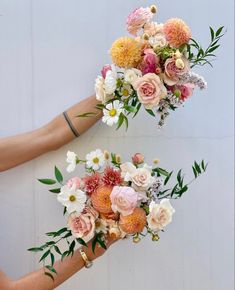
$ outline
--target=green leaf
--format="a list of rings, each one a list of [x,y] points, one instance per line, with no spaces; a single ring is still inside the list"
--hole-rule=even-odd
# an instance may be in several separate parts
[[[46,242],[46,246],[50,246],[55,244],[55,242],[53,241],[48,241],[50,242]]]
[[[35,248],[30,248],[26,251],[36,252],[34,253],[39,252],[43,251],[43,248],[39,247],[33,247]]]
[[[124,115],[122,112],[119,116],[117,129],[115,130],[118,130],[122,125],[124,121]]]
[[[65,239],[69,237],[72,236],[71,232],[69,232],[62,238]]]
[[[180,198],[183,194],[184,193],[188,190],[188,186],[186,185],[180,189],[177,193],[179,196]]]
[[[38,179],[38,181],[44,184],[48,185],[52,185],[56,183],[56,181],[52,179]]]
[[[214,35],[215,35],[214,31],[212,27],[210,27],[211,39],[212,42],[214,39]]]
[[[86,242],[82,239],[81,238],[77,238],[76,240],[79,244],[87,247],[87,246]]]
[[[92,244],[92,251],[95,255],[95,250],[97,242],[97,236],[93,239]]]
[[[55,258],[53,253],[50,253],[51,263],[52,267],[53,266],[55,262]]]
[[[214,46],[208,50],[208,53],[210,53],[214,51],[221,46],[219,45],[215,45],[217,46]]]
[[[61,261],[63,261],[63,260],[69,253],[69,251],[65,251],[62,255],[61,257]]]
[[[73,256],[74,249],[76,244],[74,239],[70,245],[69,250],[70,254],[71,252]]]
[[[56,252],[60,255],[62,255],[62,254],[58,246],[55,245],[54,248]]]
[[[145,109],[148,113],[149,114],[154,117],[155,117],[155,112],[154,114],[153,110],[149,109]]]
[[[221,33],[224,27],[225,26],[220,27],[216,32],[216,37],[218,37]]]
[[[133,118],[137,115],[142,105],[140,102],[137,106],[137,109],[134,115],[133,114]]]
[[[171,177],[173,173],[173,171],[171,171],[165,179],[164,181],[164,185],[166,185]]]
[[[195,170],[196,168],[197,173],[201,174],[201,169],[197,162],[195,160],[194,164]]]
[[[132,106],[126,105],[124,107],[127,111],[131,113],[135,113],[137,110],[138,109]]]
[[[45,268],[46,268],[50,271],[56,274],[57,274],[57,272],[54,267],[53,267],[50,265],[46,265]]]
[[[107,248],[106,244],[105,243],[102,239],[102,236],[104,235],[98,234],[97,236],[97,240],[99,244],[102,248],[106,250]]]
[[[76,116],[76,117],[85,118],[90,117],[98,114],[94,113],[95,112],[86,112],[88,113],[81,114]]]
[[[154,167],[153,171],[159,173],[161,175],[167,176],[168,177],[169,176],[169,172],[164,169],[163,169],[159,167],[155,168]]]
[[[56,232],[56,236],[59,236],[65,232],[66,232],[69,230],[65,227]]]
[[[52,274],[48,272],[45,272],[44,274],[49,277],[54,281],[54,278]]]
[[[56,179],[59,183],[63,182],[63,177],[59,169],[55,166],[55,175]]]
[[[65,215],[67,211],[67,210],[66,206],[65,208],[64,206],[63,215]]]
[[[60,193],[61,189],[62,188],[56,188],[54,189],[50,189],[49,191],[53,193],[57,193],[56,194]]]
[[[194,167],[193,165],[192,167],[195,179],[196,177],[197,179],[198,174],[195,168]]]
[[[126,129],[127,132],[128,128],[128,123],[129,125],[128,120],[128,119],[125,115],[124,117],[124,121]]]
[[[40,263],[43,259],[44,261],[46,257],[50,254],[50,250],[47,250],[42,256],[39,261]]]

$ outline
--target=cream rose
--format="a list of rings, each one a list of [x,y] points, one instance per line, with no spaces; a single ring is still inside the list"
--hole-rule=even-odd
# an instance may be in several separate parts
[[[137,94],[140,102],[144,105],[146,109],[152,109],[152,108],[157,106],[162,98],[163,98],[167,95],[167,91],[160,78],[156,74],[152,73],[147,73],[142,77],[138,78],[133,84],[134,89],[137,91]]]
[[[175,211],[173,207],[171,205],[169,200],[167,199],[162,199],[160,203],[161,204],[158,204],[152,201],[149,206],[150,212],[148,216],[147,215],[147,220],[149,228],[153,231],[156,232],[161,230],[172,221],[172,217]]]
[[[105,84],[105,82],[104,78],[102,76],[98,76],[96,79],[95,84],[95,88],[96,98],[97,100],[102,102],[103,104],[107,102],[108,101],[113,98],[113,95],[111,94],[107,94],[105,90],[105,85],[107,86],[107,84]]]
[[[148,189],[152,184],[154,182],[154,178],[152,177],[150,167],[148,167],[145,163],[144,167],[136,169],[135,172],[131,173],[130,177],[133,184],[132,186],[137,190],[139,191],[143,191]]]

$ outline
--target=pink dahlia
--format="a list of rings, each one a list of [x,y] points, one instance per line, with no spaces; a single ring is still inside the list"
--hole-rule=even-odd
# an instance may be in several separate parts
[[[88,175],[83,178],[84,184],[85,182],[85,189],[88,194],[91,195],[102,183],[101,175],[100,174],[96,172],[97,173],[91,174],[93,175]]]
[[[173,19],[169,19],[164,25],[164,26],[163,30],[167,40],[171,46],[175,47],[179,47],[184,44],[188,43],[191,37],[191,33],[190,29],[186,23],[181,19],[177,18],[171,18]]]
[[[152,19],[153,15],[150,8],[149,7],[145,8],[141,7],[135,10],[128,16],[127,21],[126,23],[128,32],[133,35],[136,36],[139,30],[144,27],[144,25]]]
[[[110,186],[116,186],[121,184],[122,183],[121,172],[118,170],[116,170],[111,167],[107,167],[104,172],[104,175],[102,180],[105,185]]]

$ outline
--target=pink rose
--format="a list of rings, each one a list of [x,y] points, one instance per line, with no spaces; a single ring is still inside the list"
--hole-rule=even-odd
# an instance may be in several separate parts
[[[172,58],[168,58],[165,63],[164,68],[165,66],[164,79],[165,83],[170,86],[172,86],[176,84],[179,80],[179,76],[189,71],[190,68],[189,63],[187,59],[183,57],[183,58],[178,59]]]
[[[132,214],[137,205],[138,195],[138,194],[133,188],[124,186],[115,186],[112,191],[110,197],[112,205],[112,209],[114,212],[118,212],[125,216]]]
[[[126,24],[127,25],[127,29],[129,33],[135,36],[137,36],[138,31],[144,27],[144,25],[152,19],[153,15],[150,8],[149,7],[147,8],[140,7],[135,10],[128,16]]]
[[[109,65],[105,65],[102,70],[101,73],[104,79],[106,78],[106,75],[108,71],[112,70],[111,66]]]
[[[145,49],[144,52],[144,56],[142,62],[140,66],[140,70],[142,71],[143,75],[149,73],[155,73],[159,62],[159,58],[152,49]]]
[[[67,186],[70,188],[72,188],[73,185],[77,186],[76,187],[76,189],[83,188],[84,184],[84,183],[81,178],[77,177],[72,177],[74,178],[69,179],[67,183]]]
[[[144,156],[140,153],[136,153],[132,158],[132,162],[137,165],[142,164],[144,161]]]
[[[174,93],[177,90],[181,91],[180,92],[180,99],[184,101],[188,99],[193,93],[193,91],[195,87],[193,84],[188,83],[183,85],[178,85],[171,87],[170,86],[170,90]]]
[[[148,73],[142,77],[138,78],[133,84],[134,89],[137,91],[137,94],[140,102],[144,105],[146,109],[151,109],[159,104],[159,101],[167,95],[167,91],[160,78],[156,74],[152,73]]]
[[[95,222],[96,218],[92,212],[91,214],[91,209],[90,207],[86,207],[84,211],[80,214],[76,212],[73,212],[73,213],[69,215],[68,222],[68,227],[71,231],[73,236],[76,238],[80,238],[84,240],[86,242],[90,241],[94,236],[95,230]]]

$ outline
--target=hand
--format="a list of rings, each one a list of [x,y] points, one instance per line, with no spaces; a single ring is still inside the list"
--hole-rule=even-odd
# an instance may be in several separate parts
[[[112,238],[110,235],[106,236],[106,245],[107,249],[105,249],[101,247],[98,245],[96,245],[95,252],[96,253],[93,253],[92,246],[92,242],[91,240],[88,244],[87,243],[88,247],[83,247],[83,250],[86,254],[89,260],[92,261],[101,256],[105,253],[110,246],[118,240],[118,239],[112,236]]]

